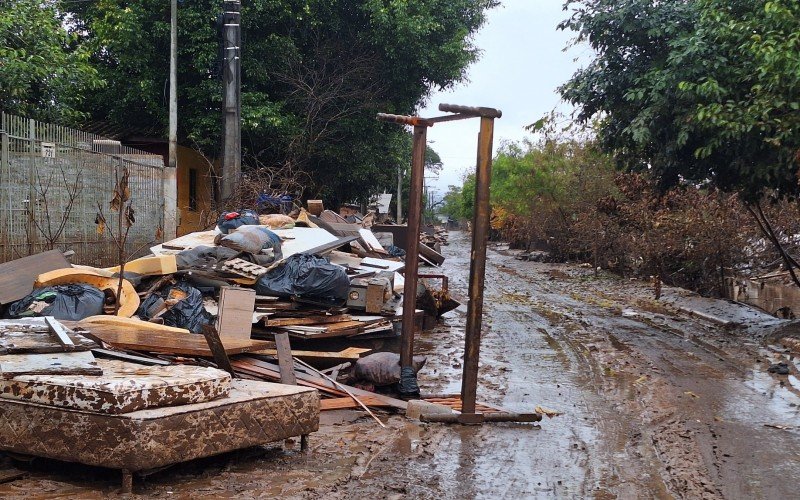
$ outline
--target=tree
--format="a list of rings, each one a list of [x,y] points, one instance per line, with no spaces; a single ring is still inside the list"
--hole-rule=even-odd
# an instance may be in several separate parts
[[[296,168],[305,171],[315,183],[307,188],[307,196],[324,198],[328,204],[368,197],[369,193],[392,187],[397,170],[391,154],[407,133],[395,125],[377,123],[375,112],[410,113],[435,88],[446,88],[463,79],[466,68],[479,54],[470,37],[483,24],[485,10],[497,4],[496,0],[269,0],[253,0],[242,4],[242,129],[245,172],[249,168]],[[159,0],[106,0],[69,4],[76,18],[75,30],[94,46],[94,62],[110,85],[88,106],[92,117],[131,127],[166,129],[167,105],[163,91],[168,72],[169,5]],[[221,2],[199,0],[179,5],[179,140],[200,147],[207,156],[216,156],[220,143],[221,84],[219,80],[219,36],[216,24]]]
[[[765,237],[775,246],[799,287],[800,282],[793,269],[800,266],[783,248],[786,238],[772,227],[759,202],[766,194],[776,199],[800,196],[798,169],[800,162],[800,57],[800,4],[792,0],[698,0],[691,2],[643,0],[586,0],[567,4],[574,12],[560,27],[577,31],[579,42],[587,42],[597,53],[596,59],[559,89],[564,98],[579,108],[578,119],[583,122],[599,118],[599,133],[603,147],[614,153],[622,166],[651,173],[663,188],[682,183],[706,184],[740,194]]]
[[[576,73],[560,90],[563,97],[580,109],[577,118],[584,123],[599,117],[599,134],[605,149],[614,152],[621,165],[634,170],[648,170],[665,187],[684,181],[707,182],[728,191],[738,190],[748,199],[757,199],[766,188],[791,196],[798,194],[796,154],[800,145],[797,87],[799,62],[797,56],[800,6],[794,1],[738,0],[699,0],[692,2],[659,2],[652,0],[590,0],[568,3],[574,13],[560,28],[576,30],[579,42],[587,42],[598,54],[588,67]]]
[[[104,85],[96,69],[89,64],[89,51],[80,43],[76,35],[68,33],[64,27],[65,19],[58,1],[22,0],[0,0],[0,108],[7,112],[48,121],[72,123],[82,117],[81,103],[90,92]]]

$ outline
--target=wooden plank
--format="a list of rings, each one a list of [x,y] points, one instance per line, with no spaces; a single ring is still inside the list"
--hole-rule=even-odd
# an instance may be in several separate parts
[[[361,408],[359,404],[349,396],[347,397],[340,397],[324,399],[320,399],[320,410],[323,411],[341,409],[352,409]],[[391,406],[379,398],[371,396],[360,396],[359,398],[365,405],[370,406],[386,407]]]
[[[360,239],[360,236],[356,235],[350,235],[346,236],[343,236],[332,242],[323,244],[305,251],[305,253],[321,256],[331,252],[343,246]]]
[[[85,351],[83,352],[68,352],[44,354],[12,354],[0,356],[0,375],[6,379],[25,374],[32,375],[46,374],[69,375],[102,375],[102,369],[97,365],[91,352]]]
[[[320,216],[321,219],[327,222],[336,223],[349,224],[346,219],[337,213],[331,210],[324,210]]]
[[[280,377],[281,383],[289,385],[297,385],[297,382],[294,371],[294,364],[288,334],[284,332],[285,333],[277,333],[274,335],[279,365]]]
[[[428,402],[450,407],[455,410],[460,412],[462,407],[462,401],[460,395],[427,395],[421,398],[421,399]],[[480,413],[502,413],[507,411],[501,408],[484,403],[476,403],[476,411]]]
[[[40,274],[54,270],[72,267],[60,251],[52,250],[43,253],[37,254],[0,264],[0,304],[7,304],[22,299],[33,291],[36,279]]]
[[[116,324],[107,324],[97,325],[87,324],[85,335],[96,340],[124,349],[148,352],[157,352],[167,354],[209,357],[213,356],[203,335],[199,335],[188,332],[169,332],[140,330],[127,326]],[[272,347],[273,343],[266,341],[226,339],[223,343],[226,354],[230,355],[254,351]]]
[[[341,314],[343,315],[321,316],[317,315],[305,317],[289,318],[271,318],[265,319],[264,323],[266,327],[285,326],[318,325],[322,324],[346,322],[352,321],[351,315]]]
[[[231,365],[220,337],[217,331],[213,326],[207,325],[202,325],[202,331],[203,335],[213,356],[215,362],[218,368],[226,371],[232,375],[230,376],[235,376],[235,373]]]
[[[68,335],[66,330],[63,325],[58,322],[53,316],[47,316],[43,318],[45,322],[48,326],[51,333],[53,333],[60,344],[65,347],[70,347],[75,345]]]
[[[423,243],[419,242],[419,255],[426,260],[438,266],[442,264],[445,259],[442,255]]]
[[[334,360],[356,360],[366,353],[370,352],[372,349],[353,347],[349,347],[341,351],[336,352],[322,351],[296,350],[292,350],[292,356],[307,359]],[[277,356],[277,349],[264,349],[256,351],[251,354],[261,354]]]
[[[279,370],[268,369],[252,365],[247,362],[239,360],[232,360],[232,364],[237,372],[246,375],[259,379],[268,380],[278,382],[280,381],[280,375]],[[298,385],[317,389],[324,393],[339,397],[347,396],[345,392],[317,384],[311,381],[301,380]]]
[[[96,348],[91,351],[96,355],[109,358],[122,360],[140,364],[149,365],[167,366],[174,364],[169,361],[151,357],[133,355],[123,351],[112,350],[100,348]]]
[[[256,293],[254,289],[233,287],[221,287],[218,306],[217,330],[221,339],[225,342],[229,340],[249,340],[251,336],[252,324]]]
[[[260,369],[265,373],[269,373],[276,378],[273,380],[279,380],[279,371],[275,365],[271,363],[249,356],[243,356],[236,360],[231,361],[235,368],[239,369],[239,367]],[[346,396],[345,392],[323,378],[314,376],[300,372],[296,372],[298,384],[315,387],[326,392]],[[407,402],[398,399],[349,386],[341,384],[351,392],[359,397],[366,396],[373,396],[378,398],[389,406],[403,410],[407,409]]]

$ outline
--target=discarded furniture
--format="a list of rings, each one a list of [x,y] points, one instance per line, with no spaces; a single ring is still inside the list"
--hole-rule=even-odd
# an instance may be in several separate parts
[[[131,492],[133,473],[142,475],[169,465],[249,447],[281,441],[291,437],[305,436],[319,429],[319,396],[317,390],[256,381],[233,380],[227,397],[194,404],[147,409],[116,415],[29,402],[0,399],[0,450],[21,454],[122,470],[123,491]]]

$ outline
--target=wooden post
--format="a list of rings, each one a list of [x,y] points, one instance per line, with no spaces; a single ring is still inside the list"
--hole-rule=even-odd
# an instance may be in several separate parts
[[[487,244],[490,226],[490,187],[492,163],[492,150],[494,118],[481,117],[478,147],[475,200],[473,222],[472,247],[469,283],[469,298],[465,337],[465,350],[462,383],[462,414],[475,414],[479,353],[480,349],[483,299]]]
[[[290,344],[289,337],[287,332],[274,333],[274,339],[275,341],[280,374],[280,381],[282,384],[293,385],[297,385],[296,377],[294,371],[294,364]]]
[[[403,308],[400,353],[400,363],[401,369],[412,367],[413,350],[415,329],[415,314],[418,278],[419,254],[419,236],[422,216],[421,209],[424,174],[424,156],[426,147],[427,125],[415,125],[413,132],[413,140],[411,182],[408,211],[408,226],[407,235],[408,241],[405,260]],[[418,395],[418,389],[409,388],[408,396]],[[404,389],[401,383],[401,391]]]

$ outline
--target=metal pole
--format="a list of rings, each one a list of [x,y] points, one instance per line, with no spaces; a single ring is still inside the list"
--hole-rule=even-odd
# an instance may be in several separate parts
[[[419,390],[412,367],[415,321],[415,312],[418,276],[418,251],[420,228],[422,195],[424,176],[424,158],[426,146],[427,125],[415,125],[413,131],[413,139],[411,179],[408,213],[407,245],[405,263],[405,274],[400,359],[401,372],[400,393],[404,396],[419,396]]]
[[[177,0],[171,0],[170,63],[169,108],[169,139],[168,166],[163,172],[164,226],[165,241],[177,237],[177,222],[178,218],[177,209]]]
[[[475,413],[479,355],[481,336],[482,315],[487,243],[489,231],[490,211],[490,187],[492,163],[492,149],[494,118],[481,117],[478,147],[475,200],[473,222],[472,248],[469,283],[469,299],[466,325],[464,362],[462,384],[462,416]]]
[[[28,175],[29,186],[28,184],[27,226],[26,233],[28,241],[28,255],[33,255],[35,252],[34,244],[38,238],[36,233],[34,220],[36,208],[36,201],[37,197],[35,188],[36,182],[36,150],[35,127],[35,121],[29,118],[29,166]]]
[[[235,196],[241,174],[241,157],[240,86],[241,75],[240,24],[240,0],[226,0],[224,4],[223,23],[223,38],[224,42],[223,65],[224,106],[223,111],[224,117],[223,158],[221,196],[222,200],[228,200]]]
[[[0,257],[3,262],[10,259],[10,250],[11,212],[9,200],[10,196],[9,190],[11,185],[9,161],[9,137],[6,127],[6,116],[4,112],[0,112],[0,192],[2,203],[0,203],[0,213],[3,225],[0,228],[0,238],[2,238],[2,247],[0,250]]]
[[[402,221],[402,166],[398,165],[397,176],[397,200],[396,204],[397,210],[397,214],[396,223],[401,225]]]

